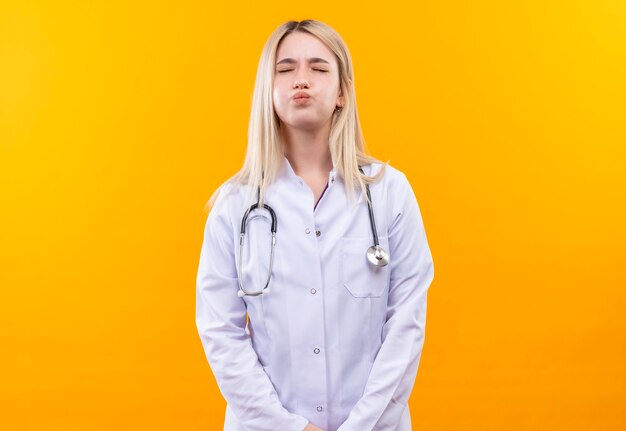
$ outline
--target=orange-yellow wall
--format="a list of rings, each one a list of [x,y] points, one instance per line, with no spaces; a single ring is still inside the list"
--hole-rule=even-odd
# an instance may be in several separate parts
[[[205,358],[195,324],[195,279],[206,213],[202,208],[212,191],[241,165],[246,143],[247,124],[257,62],[266,37],[284,20],[314,18],[327,22],[342,34],[353,55],[359,112],[370,151],[408,174],[421,207],[437,271],[429,296],[426,343],[411,403],[414,427],[420,430],[620,430],[626,428],[626,258],[626,3],[620,0],[384,2],[380,7],[353,2],[273,2],[21,1],[3,0],[0,5],[0,428],[8,430],[221,430],[225,405]]]

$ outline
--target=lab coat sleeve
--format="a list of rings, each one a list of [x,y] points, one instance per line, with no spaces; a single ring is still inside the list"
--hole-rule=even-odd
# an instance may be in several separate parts
[[[214,374],[220,390],[244,430],[251,431],[273,431],[278,430],[301,431],[307,426],[308,421],[305,417],[291,413],[285,409],[280,401],[273,385],[264,371],[245,328],[246,320],[246,308],[244,300],[237,295],[238,285],[234,249],[240,244],[233,239],[236,232],[230,220],[225,190],[222,190],[207,218],[201,250],[196,283],[196,323],[206,357]]]
[[[395,218],[389,230],[389,241],[391,270],[386,323],[383,327],[383,341],[372,367],[362,396],[351,411],[346,421],[339,427],[337,431],[395,431],[406,407],[416,377],[425,335],[427,292],[434,277],[434,266],[427,240],[419,206],[406,176],[402,173],[396,200],[400,207],[394,210]]]

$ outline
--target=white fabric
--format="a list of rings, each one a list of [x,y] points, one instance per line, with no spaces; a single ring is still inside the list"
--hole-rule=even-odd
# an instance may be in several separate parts
[[[239,238],[242,217],[247,208],[244,200],[246,186],[240,186],[227,196],[225,184],[207,219],[197,275],[196,322],[205,353],[221,392],[227,402],[224,431],[302,431],[309,422],[327,431],[410,431],[411,427],[408,399],[414,384],[424,341],[427,293],[434,276],[434,267],[419,207],[405,174],[389,165],[383,180],[370,186],[379,242],[390,255],[390,263],[384,267],[374,268],[366,259],[366,251],[373,241],[365,196],[358,191],[356,205],[350,207],[343,180],[334,168],[329,174],[329,183],[315,210],[313,193],[284,157],[278,180],[267,188],[266,201],[275,211],[277,218],[277,240],[269,295],[239,297],[237,277]],[[245,290],[258,291],[263,287],[269,266],[270,246],[270,214],[264,210],[254,210],[248,218],[243,256],[242,279]],[[371,175],[383,166],[377,163],[362,166],[365,174]],[[246,326],[246,310],[250,318]]]

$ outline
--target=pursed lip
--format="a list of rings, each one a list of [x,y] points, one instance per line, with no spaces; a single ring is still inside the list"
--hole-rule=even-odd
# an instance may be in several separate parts
[[[308,93],[304,92],[298,92],[294,94],[293,99],[297,99],[308,98],[311,96]]]

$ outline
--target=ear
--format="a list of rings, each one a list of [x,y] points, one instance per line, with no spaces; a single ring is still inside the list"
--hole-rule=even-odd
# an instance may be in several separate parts
[[[340,108],[344,106],[345,102],[345,98],[342,91],[341,87],[340,85],[339,91],[339,95],[337,99],[336,106]],[[348,85],[352,85],[352,81],[350,79],[348,82]]]
[[[344,106],[345,102],[344,95],[343,97],[342,95],[337,98],[336,107],[340,108]]]

